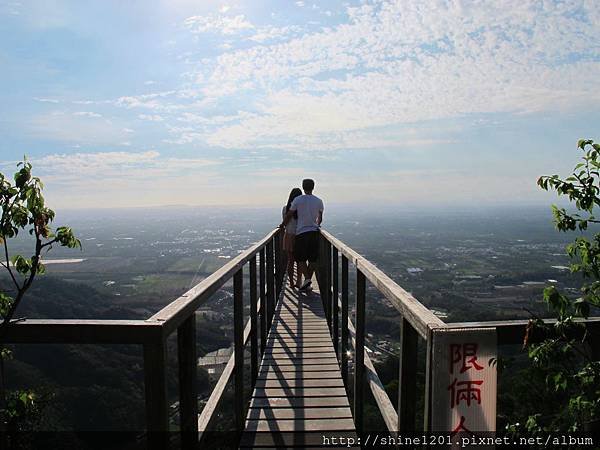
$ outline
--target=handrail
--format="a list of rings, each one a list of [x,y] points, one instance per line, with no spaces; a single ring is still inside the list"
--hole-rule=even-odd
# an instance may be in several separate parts
[[[161,323],[147,320],[142,320],[54,319],[22,319],[12,322],[7,326],[3,341],[9,343],[66,343],[89,344],[114,343],[124,343],[139,344],[153,339],[162,334]]]
[[[245,251],[237,256],[228,263],[200,282],[178,298],[170,303],[152,316],[147,320],[164,322],[165,332],[168,334],[173,331],[194,311],[207,299],[221,288],[238,270],[261,250],[279,231],[279,229],[274,229],[261,240]]]
[[[446,326],[446,324],[415,298],[401,287],[375,265],[325,230],[321,230],[321,235],[337,248],[339,252],[355,265],[365,276],[394,306],[410,323],[421,336],[426,339],[428,330],[435,327],[442,328]]]
[[[226,387],[230,380],[234,370],[235,356],[233,353],[229,359],[223,371],[211,393],[201,413],[198,418],[198,432],[202,433],[206,431],[212,419],[212,416],[218,405],[222,396],[225,391]],[[248,319],[244,328],[243,339],[244,346],[246,346],[250,337],[251,325],[250,319]]]
[[[258,335],[263,349],[272,317],[276,299],[280,298],[284,281],[284,263],[280,249],[281,231],[276,229],[146,320],[23,319],[9,323],[2,338],[5,343],[143,344],[148,446],[162,448],[167,445],[164,431],[168,430],[168,411],[166,388],[166,339],[176,330],[179,371],[180,414],[184,448],[196,448],[198,432],[206,431],[221,400],[227,385],[234,375],[236,424],[238,431],[243,423],[244,405],[243,352],[250,341],[252,384],[257,377]],[[417,343],[419,336],[426,341],[425,430],[429,429],[432,378],[437,376],[432,360],[435,333],[444,330],[492,329],[496,331],[498,345],[521,343],[528,320],[445,323],[373,264],[327,231],[322,229],[320,268],[318,272],[319,286],[333,342],[340,361],[344,382],[348,385],[347,349],[348,340],[355,350],[354,417],[359,432],[362,427],[362,384],[369,385],[387,427],[391,431],[415,431]],[[202,413],[198,415],[196,400],[196,346],[195,311],[231,278],[234,278],[234,353],[229,360]],[[401,339],[398,411],[396,412],[365,348],[365,310],[366,280],[379,290],[401,314]],[[348,262],[352,262],[357,270],[356,309],[356,329],[349,316],[348,281]],[[247,263],[250,267],[250,318],[243,324],[243,269]],[[585,321],[591,331],[600,336],[600,317],[593,317]],[[261,279],[257,280],[257,260]],[[342,277],[339,284],[340,256]]]
[[[283,260],[280,255],[281,231],[278,227],[270,232],[266,236],[146,320],[23,319],[12,321],[6,329],[1,341],[9,343],[142,344],[143,348],[147,434],[147,443],[150,448],[164,448],[168,446],[168,411],[166,381],[166,339],[176,330],[179,368],[180,420],[182,433],[182,444],[184,448],[197,448],[199,432],[205,431],[220,401],[227,383],[235,372],[235,396],[237,404],[243,405],[244,381],[242,374],[244,361],[242,355],[250,340],[252,358],[251,363],[252,381],[257,374],[258,335],[263,346],[271,320],[277,296],[275,289],[281,287],[283,282]],[[196,373],[197,369],[195,311],[232,277],[234,281],[234,351],[202,414],[198,415],[196,399]],[[247,262],[250,266],[250,305],[251,313],[247,323],[243,326],[243,278],[242,271]],[[236,425],[240,428],[240,419],[245,412],[236,410]],[[260,289],[256,289],[257,279],[257,261],[260,268]]]
[[[440,336],[447,332],[468,331],[479,333],[494,331],[498,345],[522,343],[529,320],[521,320],[445,323],[432,312],[364,257],[325,230],[321,230],[322,243],[320,253],[319,285],[325,306],[334,346],[338,352],[343,374],[347,373],[346,336],[355,352],[354,359],[354,420],[359,432],[362,427],[363,381],[369,386],[386,426],[390,432],[418,430],[415,421],[417,351],[418,337],[424,339],[427,345],[426,353],[424,431],[431,431],[432,416],[432,384],[439,373],[440,368],[434,366],[433,354],[442,350]],[[368,354],[364,351],[365,345],[365,278],[387,298],[401,315],[400,364],[398,410],[394,408]],[[352,262],[356,269],[356,289],[355,326],[349,316],[348,281],[348,262]],[[592,348],[600,347],[600,316],[576,321],[586,323],[586,330],[592,337]],[[342,293],[339,297],[339,253],[342,259]],[[338,315],[341,311],[342,321],[341,340],[338,340]],[[348,386],[348,381],[344,375],[344,381]],[[595,351],[600,358],[600,351]]]

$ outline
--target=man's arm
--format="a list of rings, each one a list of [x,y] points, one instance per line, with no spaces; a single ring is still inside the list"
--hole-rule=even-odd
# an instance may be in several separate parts
[[[321,224],[323,220],[323,211],[321,210],[320,212],[319,210],[319,214],[317,220],[317,225],[320,226],[321,226]]]

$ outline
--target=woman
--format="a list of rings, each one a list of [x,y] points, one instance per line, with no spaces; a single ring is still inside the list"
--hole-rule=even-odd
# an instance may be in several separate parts
[[[294,246],[297,222],[297,213],[294,213],[294,217],[289,221],[285,228],[285,232],[283,242],[283,251],[286,252],[287,260],[287,272],[290,285],[293,285],[294,259]],[[302,194],[302,191],[298,188],[293,188],[290,193],[287,204],[283,207],[282,216],[285,217],[294,199]],[[297,266],[297,273],[296,288],[300,283],[300,273]]]

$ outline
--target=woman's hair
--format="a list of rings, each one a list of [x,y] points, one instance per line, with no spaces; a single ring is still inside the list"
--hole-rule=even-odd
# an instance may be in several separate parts
[[[301,189],[297,188],[293,188],[290,193],[286,207],[286,212],[288,212],[294,199],[299,196],[303,194],[302,193]],[[297,218],[297,212],[294,212],[294,218],[298,219]]]

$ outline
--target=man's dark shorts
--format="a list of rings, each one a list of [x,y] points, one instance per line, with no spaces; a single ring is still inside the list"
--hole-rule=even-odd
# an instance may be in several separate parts
[[[314,262],[318,261],[319,249],[319,231],[311,231],[296,235],[294,247],[294,256],[296,261],[299,262],[305,261]]]

